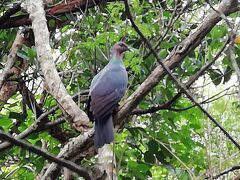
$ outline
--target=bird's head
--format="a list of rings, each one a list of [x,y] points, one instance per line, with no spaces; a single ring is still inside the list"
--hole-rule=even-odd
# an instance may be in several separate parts
[[[113,46],[112,51],[114,53],[118,53],[116,54],[122,55],[125,51],[129,51],[130,50],[125,42],[121,41],[117,43]]]

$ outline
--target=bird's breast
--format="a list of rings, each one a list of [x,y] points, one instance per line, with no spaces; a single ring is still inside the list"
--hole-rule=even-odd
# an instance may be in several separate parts
[[[113,69],[111,75],[108,77],[111,78],[114,83],[115,81],[115,83],[120,85],[127,86],[128,78],[127,72],[124,66],[120,68]],[[110,80],[109,82],[111,82]]]

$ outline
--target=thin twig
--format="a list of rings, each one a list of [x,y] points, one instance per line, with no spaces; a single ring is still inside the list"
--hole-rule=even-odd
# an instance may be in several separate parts
[[[188,1],[186,5],[182,8],[181,12],[177,14],[178,4],[176,4],[171,17],[166,27],[168,27],[165,30],[163,34],[158,40],[155,46],[154,45],[154,50],[158,51],[160,49],[158,48],[165,39],[165,38],[167,34],[171,29],[176,22],[179,18],[189,6],[191,2],[191,1],[192,0]],[[151,51],[147,52],[144,56],[143,59],[145,59],[151,55],[153,53]],[[175,18],[176,13],[177,15]]]
[[[240,165],[235,165],[237,166],[234,166],[230,168],[225,170],[219,174],[212,177],[207,177],[204,179],[211,179],[209,178],[217,179],[222,176],[236,170],[239,170],[240,169]]]

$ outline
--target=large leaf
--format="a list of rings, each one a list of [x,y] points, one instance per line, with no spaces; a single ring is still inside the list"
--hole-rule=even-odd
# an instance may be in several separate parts
[[[221,71],[218,69],[210,69],[209,72],[210,77],[212,81],[216,86],[220,84],[222,80],[223,75]]]

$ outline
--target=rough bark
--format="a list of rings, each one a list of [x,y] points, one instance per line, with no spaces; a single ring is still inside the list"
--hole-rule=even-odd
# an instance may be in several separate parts
[[[80,109],[67,92],[59,76],[55,66],[51,52],[51,48],[49,42],[49,32],[48,30],[42,1],[35,1],[27,0],[22,3],[22,7],[27,10],[30,15],[29,16],[32,22],[32,28],[34,33],[36,50],[37,50],[37,58],[40,64],[45,80],[45,86],[47,90],[56,100],[65,113],[70,124],[78,131],[82,131],[84,127],[88,126],[89,122],[87,115]]]
[[[169,69],[173,69],[178,66],[187,55],[199,45],[202,40],[206,35],[221,19],[218,14],[213,10],[204,20],[202,24],[197,28],[195,32],[191,34],[175,48],[170,54],[164,61],[165,66],[169,68]],[[152,72],[148,77],[137,89],[128,99],[124,105],[120,109],[116,117],[115,122],[116,124],[120,124],[127,114],[129,114],[151,90],[153,89],[166,74],[164,70],[161,65],[158,65]],[[238,10],[238,0],[223,0],[219,5],[217,9],[224,14],[228,15]]]
[[[98,167],[99,169],[103,174],[106,173],[106,175],[105,179],[108,180],[115,180],[117,179],[116,170],[116,162],[114,153],[112,144],[107,144],[103,146],[104,147],[98,149]]]

